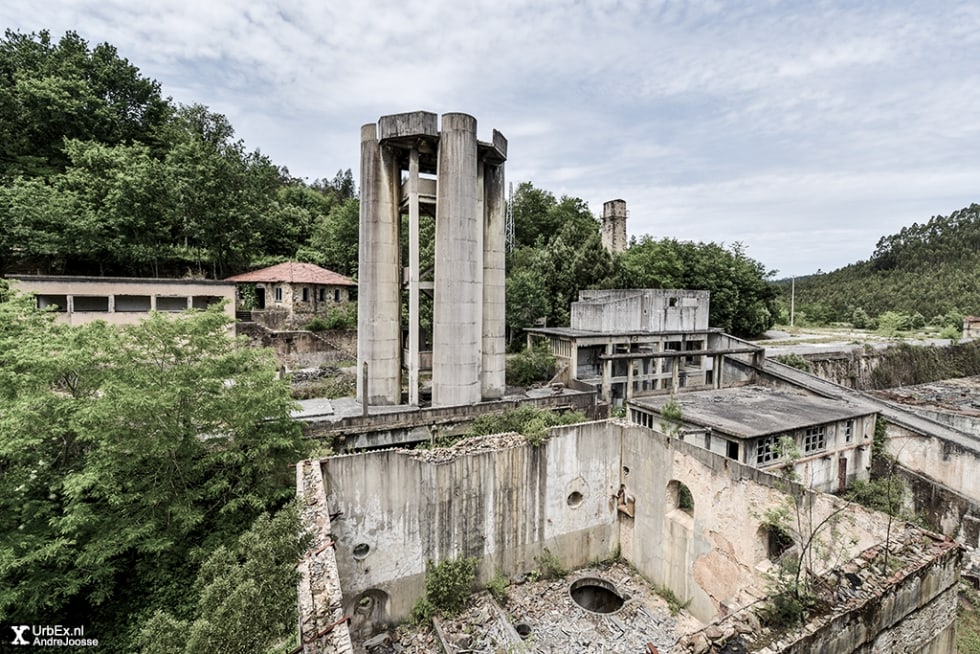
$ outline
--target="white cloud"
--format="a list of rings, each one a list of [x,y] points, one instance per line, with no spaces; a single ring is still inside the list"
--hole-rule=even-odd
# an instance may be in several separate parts
[[[92,43],[108,41],[180,103],[202,103],[228,116],[240,137],[301,177],[332,177],[338,168],[358,169],[359,126],[384,114],[414,110],[463,111],[478,117],[482,139],[498,128],[510,139],[509,179],[584,198],[597,213],[605,199],[624,197],[631,209],[630,230],[695,240],[741,241],[768,267],[796,274],[831,269],[868,255],[878,237],[936,213],[947,213],[973,201],[978,171],[972,156],[980,134],[980,28],[980,8],[974,2],[823,3],[615,1],[528,3],[522,0],[369,0],[357,3],[304,3],[286,0],[214,1],[49,0],[41,4],[7,3],[0,10],[4,25],[23,31],[74,29]]]

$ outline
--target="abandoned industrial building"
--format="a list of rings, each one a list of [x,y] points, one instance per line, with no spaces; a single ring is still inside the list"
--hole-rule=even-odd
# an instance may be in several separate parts
[[[303,417],[309,437],[329,438],[349,453],[298,463],[295,481],[313,543],[300,565],[299,600],[303,652],[720,652],[953,652],[962,545],[975,546],[980,451],[975,438],[895,405],[766,359],[764,349],[709,327],[707,291],[651,289],[582,292],[571,307],[571,327],[529,329],[529,339],[546,339],[561,367],[552,385],[529,395],[509,396],[503,382],[503,168],[507,147],[502,134],[478,142],[474,117],[419,112],[386,116],[362,129],[362,183],[357,398]],[[886,447],[912,475],[917,461],[958,454],[960,479],[947,490],[961,501],[940,535],[831,496],[868,475],[877,424],[887,427]],[[429,565],[471,556],[481,585],[497,577],[509,583],[507,604],[484,592],[457,619],[434,619],[432,633],[393,632],[425,594]],[[556,409],[581,408],[593,421],[553,428],[542,442],[530,442],[518,433],[469,438],[446,448],[406,449],[478,416],[526,403]],[[805,625],[778,629],[764,620],[787,556],[796,556],[818,606]],[[433,292],[432,406],[422,403],[419,377],[427,365],[418,324],[418,294]],[[434,281],[424,281],[418,262],[418,217],[423,210],[436,217]],[[608,203],[610,248],[625,244],[625,202]],[[401,214],[409,216],[407,266],[399,265]],[[675,616],[660,596],[668,592],[687,610]],[[401,327],[403,289],[408,297],[408,335]]]
[[[18,292],[33,293],[38,307],[55,311],[58,321],[73,325],[83,324],[98,320],[117,325],[136,324],[145,319],[151,311],[164,312],[178,312],[190,309],[203,309],[224,302],[224,311],[230,317],[234,316],[235,287],[233,283],[214,280],[33,275],[8,275],[7,278]]]

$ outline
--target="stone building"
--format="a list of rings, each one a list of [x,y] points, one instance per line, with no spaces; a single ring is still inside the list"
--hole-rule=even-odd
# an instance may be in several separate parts
[[[236,284],[238,288],[239,311],[248,313],[251,320],[273,330],[287,330],[300,328],[315,318],[326,318],[334,310],[345,307],[352,301],[352,294],[358,283],[342,275],[309,263],[287,262],[230,277],[224,281]]]
[[[224,311],[230,317],[234,317],[235,287],[233,283],[213,280],[66,276],[12,275],[6,277],[17,291],[34,293],[38,308],[47,308],[57,312],[57,320],[74,326],[98,320],[117,325],[135,324],[146,318],[151,311],[166,313],[183,311],[189,309],[202,309],[225,302]]]

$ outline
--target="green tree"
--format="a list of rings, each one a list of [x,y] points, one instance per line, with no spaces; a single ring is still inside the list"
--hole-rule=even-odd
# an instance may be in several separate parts
[[[140,70],[119,56],[114,46],[104,43],[91,48],[76,32],[68,32],[55,43],[48,31],[26,34],[7,30],[0,44],[0,178],[47,176],[64,171],[70,161],[63,147],[66,140],[93,140],[109,145],[156,142],[156,130],[168,120],[171,110],[168,100],[161,97],[159,84],[140,75]]]
[[[262,512],[279,507],[292,493],[288,464],[301,457],[303,448],[298,428],[289,416],[293,404],[268,352],[247,347],[228,336],[229,321],[218,309],[175,318],[155,315],[139,326],[117,329],[100,322],[73,328],[53,323],[51,314],[35,310],[31,299],[8,292],[0,310],[0,469],[0,620],[30,623],[39,619],[90,624],[102,633],[126,634],[144,610],[159,608],[185,610],[185,592],[200,562],[220,544],[232,542]],[[125,642],[115,642],[115,652],[128,650]]]
[[[138,638],[142,654],[208,654],[219,651],[246,654],[267,652],[296,635],[297,606],[295,597],[297,580],[296,563],[308,541],[301,533],[296,506],[291,504],[274,515],[262,514],[232,546],[223,545],[214,550],[200,568],[192,588],[197,601],[191,618],[183,620],[161,609],[144,623]]]

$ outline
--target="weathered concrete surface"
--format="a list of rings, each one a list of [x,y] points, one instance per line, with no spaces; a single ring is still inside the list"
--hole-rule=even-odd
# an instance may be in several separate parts
[[[710,302],[710,292],[701,290],[661,289],[606,289],[579,291],[579,300],[571,304],[571,329],[613,333],[633,330],[655,332],[695,332],[707,330]]]
[[[433,309],[433,352],[432,401],[434,406],[444,406],[477,403],[481,398],[480,369],[482,362],[483,328],[483,264],[484,234],[482,205],[482,188],[478,196],[476,119],[466,114],[452,113],[442,115],[442,127],[439,145],[439,182],[437,188],[435,251],[435,285]]]
[[[683,654],[707,651],[706,643],[717,651],[738,644],[745,651],[790,654],[829,652],[837,654],[907,653],[952,654],[954,647],[957,589],[962,550],[957,544],[907,525],[897,524],[892,529],[886,566],[884,545],[871,548],[826,574],[815,587],[819,605],[805,627],[775,630],[760,622],[766,607],[760,603],[726,617],[698,633],[685,636],[670,653]]]
[[[303,524],[312,533],[312,541],[306,554],[298,566],[299,624],[302,653],[307,654],[329,653],[334,654],[349,654],[353,652],[348,624],[343,604],[343,596],[336,563],[330,517],[324,492],[324,484],[320,467],[315,461],[303,461],[297,467],[297,488],[303,503],[301,508]]]
[[[627,232],[626,228],[627,216],[626,202],[621,199],[607,201],[603,205],[601,236],[602,247],[613,254],[625,251],[627,244]]]
[[[358,377],[357,396],[359,401],[371,404],[399,404],[401,400],[401,313],[400,309],[401,271],[399,264],[399,222],[397,194],[398,174],[393,154],[379,145],[376,124],[366,124],[361,129],[361,191],[359,224],[358,303]],[[368,384],[365,389],[362,371],[366,365]]]
[[[486,400],[502,398],[506,390],[505,375],[506,362],[505,353],[506,318],[505,297],[505,253],[506,243],[505,232],[506,206],[504,164],[495,165],[480,163],[485,167],[484,178],[485,197],[484,208],[483,299],[483,322],[481,374],[482,398]]]

